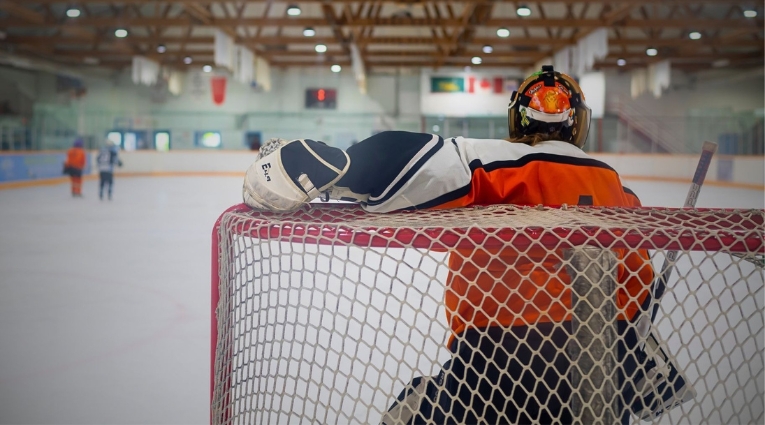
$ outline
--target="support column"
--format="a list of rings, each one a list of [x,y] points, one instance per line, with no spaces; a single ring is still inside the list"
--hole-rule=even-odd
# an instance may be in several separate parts
[[[610,425],[619,424],[621,413],[619,409],[617,367],[616,282],[617,259],[613,251],[592,247],[579,247],[563,251],[567,271],[571,277],[572,291],[572,336],[566,349],[571,360],[569,379],[572,387],[571,406],[574,423],[586,425],[595,424]]]

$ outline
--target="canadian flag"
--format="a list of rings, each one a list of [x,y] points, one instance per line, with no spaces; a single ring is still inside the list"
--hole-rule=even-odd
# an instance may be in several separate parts
[[[489,78],[487,77],[480,77],[470,76],[468,79],[467,93],[488,93],[501,94],[504,90],[504,79],[500,77]]]

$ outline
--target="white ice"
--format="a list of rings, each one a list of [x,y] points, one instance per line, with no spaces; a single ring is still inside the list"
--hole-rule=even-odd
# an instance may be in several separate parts
[[[240,201],[241,179],[226,177],[117,177],[113,202],[97,200],[95,181],[85,182],[84,199],[71,199],[66,185],[46,186],[0,191],[0,423],[60,424],[65,423],[202,424],[209,423],[210,335],[210,238],[213,222],[224,209]],[[697,207],[764,208],[762,191],[705,186],[702,190]],[[629,186],[641,197],[644,205],[680,207],[689,184],[631,181]]]

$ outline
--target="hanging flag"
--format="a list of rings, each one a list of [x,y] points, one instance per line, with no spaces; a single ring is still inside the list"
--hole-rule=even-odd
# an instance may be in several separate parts
[[[141,84],[149,86],[156,84],[160,71],[160,64],[148,58],[141,56],[133,56],[132,61],[132,79],[135,84]]]
[[[251,84],[255,79],[255,56],[247,47],[238,45],[236,47],[236,57],[234,71],[234,78],[241,83],[247,85]]]
[[[262,90],[266,92],[270,92],[271,88],[270,67],[269,63],[263,57],[257,56],[255,60],[255,76],[256,86]]]
[[[504,92],[504,79],[500,77],[493,77],[495,78],[470,76],[468,79],[468,84],[467,93],[485,94],[488,93],[500,94]]]
[[[352,68],[357,82],[357,85],[359,89],[361,94],[367,94],[367,85],[365,68],[363,60],[361,56],[360,51],[355,43],[351,43],[350,47]]]
[[[431,93],[451,93],[464,92],[465,88],[464,79],[460,77],[431,77]]]
[[[213,101],[216,105],[221,105],[225,102],[226,86],[227,80],[225,76],[214,76],[210,78]]]
[[[172,95],[178,96],[182,93],[183,81],[183,76],[181,72],[171,71],[168,78],[168,90]]]
[[[235,47],[234,40],[220,29],[216,29],[214,33],[214,61],[216,66],[224,67],[230,70],[234,69]]]

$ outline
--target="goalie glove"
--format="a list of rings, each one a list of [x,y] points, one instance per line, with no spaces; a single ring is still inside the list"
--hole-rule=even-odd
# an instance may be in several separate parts
[[[330,147],[322,143],[307,139],[289,141],[282,139],[269,139],[261,149],[256,160],[249,168],[246,173],[243,186],[243,202],[253,208],[279,212],[288,212],[296,209],[328,190],[343,177],[349,168],[351,158],[341,149]]]

